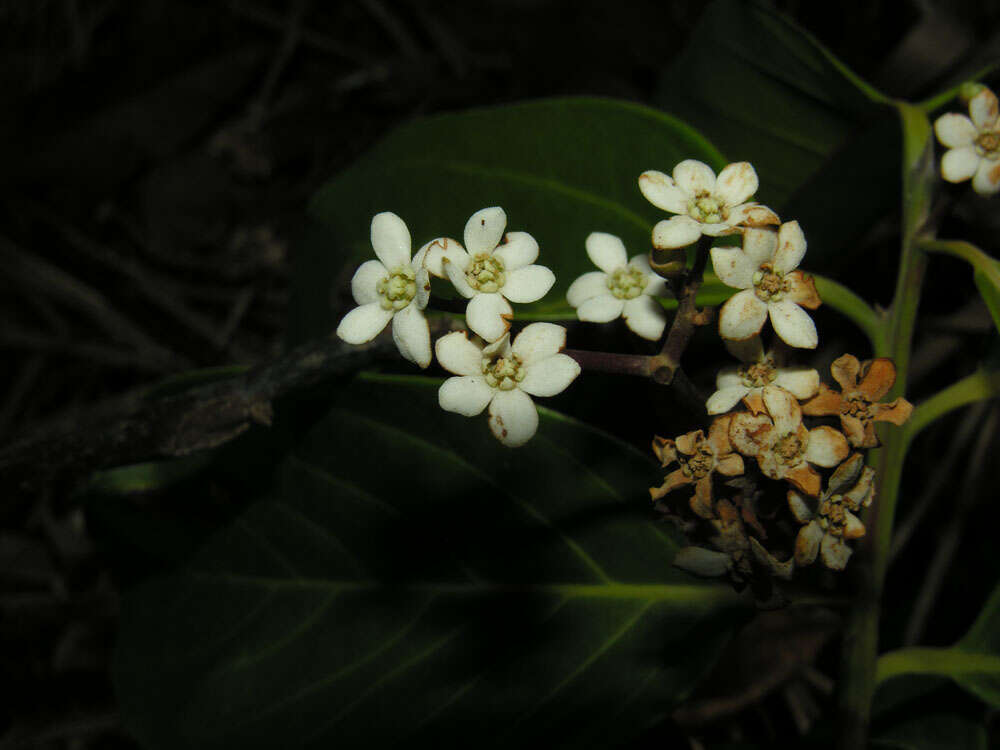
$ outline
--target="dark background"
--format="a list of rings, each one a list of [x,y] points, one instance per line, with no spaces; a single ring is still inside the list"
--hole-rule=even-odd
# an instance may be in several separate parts
[[[307,200],[314,190],[394,126],[424,114],[561,94],[595,94],[652,103],[659,73],[682,49],[704,5],[698,2],[518,0],[454,3],[413,0],[276,1],[92,0],[2,0],[0,12],[0,443],[6,443],[103,400],[187,369],[266,361],[281,351],[290,267]],[[108,669],[117,617],[116,581],[91,539],[84,513],[67,486],[42,482],[29,494],[10,491],[0,510],[0,679],[17,693],[0,708],[0,747],[107,748],[133,746],[119,727]],[[918,98],[929,94],[962,62],[1000,44],[1000,9],[994,2],[796,2],[775,2],[865,78],[890,95]],[[922,339],[914,371],[962,354],[969,340],[979,349],[991,324],[983,306],[972,298],[967,270],[948,267],[925,311],[932,336]],[[925,642],[946,644],[959,636],[995,579],[991,537],[983,531],[965,536],[948,577],[963,576],[967,588],[944,586],[939,612],[921,627]],[[934,480],[929,465],[947,474],[937,492],[987,494],[974,471],[990,453],[997,424],[993,407],[976,407],[976,413],[944,422],[942,435],[967,433],[964,453],[948,459],[939,441],[917,443],[924,468],[908,481],[921,487]],[[951,230],[995,238],[998,220],[978,202],[960,208]],[[932,514],[912,547],[914,561],[926,561],[950,519]],[[748,723],[758,737],[781,732],[744,712],[731,717],[731,729]],[[915,576],[896,574],[899,602],[912,602],[921,588]],[[906,614],[894,615],[890,601],[888,627],[907,628]],[[791,710],[776,700],[766,710],[781,716]]]

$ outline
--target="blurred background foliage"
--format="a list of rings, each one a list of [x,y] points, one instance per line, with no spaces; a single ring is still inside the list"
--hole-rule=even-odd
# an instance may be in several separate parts
[[[752,159],[762,176],[761,199],[803,223],[816,254],[813,266],[878,304],[888,302],[895,259],[898,131],[873,100],[850,85],[829,87],[807,42],[797,70],[754,65],[790,27],[782,20],[755,35],[757,7],[742,3],[515,0],[456,3],[404,0],[185,2],[181,0],[5,0],[0,3],[0,254],[2,258],[0,436],[5,442],[54,423],[72,424],[85,408],[169,375],[196,368],[266,361],[282,349],[289,320],[291,268],[309,230],[306,208],[316,191],[394,129],[424,115],[566,95],[608,96],[665,109],[697,126],[729,160]],[[198,503],[178,503],[153,481],[132,492],[116,513],[85,513],[70,485],[5,488],[0,533],[2,672],[19,689],[0,713],[2,747],[134,747],[120,720],[108,670],[119,621],[120,589],[195,552],[196,542],[231,518],[234,505],[226,483],[199,485]],[[900,507],[903,542],[888,577],[884,644],[950,645],[966,633],[1000,573],[991,524],[967,522],[990,511],[984,470],[996,443],[996,406],[987,403],[950,416],[915,442]],[[770,742],[825,728],[837,655],[836,625],[770,614],[741,631],[698,694],[639,742]],[[776,2],[773,6],[833,51],[853,72],[887,96],[924,100],[998,55],[1000,7],[996,2],[852,2],[840,3]],[[911,371],[913,401],[971,371],[996,334],[964,264],[935,257]],[[602,397],[618,380],[588,375],[555,406],[604,427],[645,452],[649,434],[699,426],[682,404],[644,384],[623,396],[627,409]],[[880,696],[886,747],[926,747],[934,732],[911,723],[930,704],[977,743],[996,733],[995,719],[953,685],[932,680],[901,696]],[[992,204],[956,187],[954,212],[941,235],[966,237],[995,256],[1000,217]],[[823,369],[841,351],[868,354],[857,331],[830,311],[819,311],[823,345],[813,362]],[[685,362],[698,385],[709,386],[721,349],[706,336],[695,341]],[[619,349],[625,328],[574,327],[574,347]],[[777,110],[758,112],[752,94],[765,89]],[[119,546],[145,524],[141,550]],[[846,206],[833,201],[851,183],[860,187]],[[817,581],[831,596],[844,592],[841,581]],[[937,563],[943,535],[954,547],[951,556]],[[795,131],[804,114],[814,118],[810,133]],[[334,320],[345,300],[333,298],[326,313]]]

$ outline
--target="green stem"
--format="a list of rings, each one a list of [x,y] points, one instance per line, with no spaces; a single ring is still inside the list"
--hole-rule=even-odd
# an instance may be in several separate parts
[[[907,444],[928,425],[950,411],[971,403],[1000,395],[1000,372],[981,369],[952,384],[917,406],[910,420],[903,428],[904,437]]]
[[[891,536],[907,444],[904,431],[894,430],[887,434],[874,462],[877,474],[878,496],[864,519],[869,532],[864,538],[852,567],[856,582],[856,597],[845,628],[842,678],[839,684],[839,706],[841,717],[839,747],[845,750],[866,747],[872,700],[876,683],[876,662],[878,654],[878,632],[882,590],[889,557]],[[901,101],[897,105],[903,130],[903,155],[901,252],[895,292],[882,334],[875,339],[875,355],[892,357],[897,369],[897,380],[890,397],[905,392],[913,333],[921,287],[926,269],[926,256],[917,248],[917,239],[929,213],[931,188],[934,183],[932,146],[930,124],[923,112]]]
[[[863,299],[848,288],[828,278],[812,274],[819,295],[825,304],[835,309],[857,325],[866,335],[874,347],[878,347],[885,322],[881,314],[874,309]]]

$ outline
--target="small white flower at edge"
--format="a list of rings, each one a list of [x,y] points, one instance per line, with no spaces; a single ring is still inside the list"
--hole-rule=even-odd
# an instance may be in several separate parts
[[[778,232],[767,229],[746,229],[743,233],[743,247],[712,247],[711,256],[716,275],[726,285],[742,290],[726,301],[719,314],[719,332],[724,339],[743,340],[758,334],[769,316],[776,333],[786,344],[799,348],[815,348],[819,342],[814,322],[802,308],[816,309],[821,303],[812,278],[796,270],[806,251],[806,239],[797,221],[783,223]]]
[[[660,249],[674,249],[684,247],[698,240],[702,235],[717,236],[734,233],[741,226],[758,227],[777,224],[781,221],[772,209],[754,202],[748,202],[759,186],[758,176],[750,163],[744,162],[729,164],[717,176],[709,166],[699,161],[689,159],[681,162],[673,169],[673,178],[661,172],[650,169],[639,176],[639,188],[645,198],[658,208],[678,215],[659,222],[654,228],[652,238],[653,246]]]
[[[654,297],[666,292],[665,282],[652,271],[646,254],[640,254],[628,259],[626,249],[620,238],[606,233],[594,232],[587,237],[585,245],[588,256],[600,270],[583,274],[572,283],[567,293],[567,302],[577,310],[578,318],[583,321],[602,323],[623,317],[629,328],[641,337],[656,341],[662,336],[666,323],[666,314]]]
[[[972,178],[972,187],[979,195],[990,196],[1000,191],[1000,111],[996,95],[988,88],[982,87],[978,93],[969,100],[969,117],[955,113],[944,114],[935,121],[934,129],[939,141],[948,149],[941,159],[941,174],[946,181],[957,183]]]
[[[507,219],[502,207],[484,208],[472,215],[465,226],[464,237],[465,247],[453,240],[440,239],[429,244],[424,260],[425,267],[434,275],[445,274],[460,294],[469,300],[465,318],[470,329],[487,341],[497,341],[508,331],[513,311],[509,303],[533,303],[546,295],[556,280],[548,267],[534,264],[539,252],[538,244],[531,235],[524,232],[511,232],[504,235]]]
[[[438,339],[435,345],[436,356],[441,366],[458,376],[446,380],[439,390],[439,403],[443,409],[467,416],[477,416],[489,405],[489,425],[495,436],[505,445],[512,447],[523,445],[536,433],[539,415],[530,396],[548,397],[561,393],[579,374],[581,369],[578,363],[567,355],[559,353],[565,344],[566,329],[554,324],[541,322],[527,325],[511,344],[509,334],[504,334],[501,339],[485,347],[468,339],[464,331],[452,332]]]
[[[364,262],[354,274],[351,284],[353,297],[359,306],[350,311],[341,321],[336,332],[338,337],[351,344],[362,344],[373,340],[391,320],[393,339],[403,357],[425,369],[431,361],[430,330],[423,311],[427,305],[430,292],[429,276],[420,256],[411,261],[411,238],[405,223],[395,213],[383,212],[373,217],[371,225],[371,244],[378,259]]]
[[[716,378],[716,391],[707,399],[706,408],[709,415],[728,413],[741,399],[752,413],[757,414],[764,410],[762,395],[765,387],[772,384],[787,390],[800,401],[810,398],[818,393],[820,381],[819,374],[815,369],[803,367],[785,367],[777,365],[774,350],[765,353],[759,335],[743,341],[725,340],[726,348],[743,363],[738,367],[727,367],[720,370]]]

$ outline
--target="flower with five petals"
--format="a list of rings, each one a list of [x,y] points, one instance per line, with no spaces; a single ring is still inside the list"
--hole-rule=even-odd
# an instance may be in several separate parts
[[[764,387],[773,384],[791,393],[800,401],[816,395],[820,384],[818,371],[804,367],[785,367],[777,365],[775,349],[765,353],[759,335],[743,341],[725,340],[726,348],[743,363],[739,367],[722,368],[716,378],[716,390],[708,399],[706,406],[709,415],[728,412],[741,400],[754,415],[764,410],[762,396]]]
[[[769,316],[776,333],[785,343],[797,348],[816,348],[818,339],[814,322],[802,308],[816,309],[821,303],[812,278],[796,270],[806,251],[806,239],[797,221],[783,223],[778,232],[762,229],[749,229],[744,232],[742,249],[731,247],[712,247],[711,256],[716,275],[727,285],[742,290],[726,301],[719,314],[719,333],[725,339],[744,340],[758,333]]]
[[[626,249],[620,238],[607,233],[593,232],[586,238],[585,247],[589,258],[601,270],[585,273],[572,283],[567,293],[567,302],[577,310],[578,318],[583,321],[604,323],[621,316],[632,331],[646,339],[657,340],[662,336],[666,323],[666,315],[661,305],[656,301],[655,296],[665,294],[665,281],[652,273],[647,254],[639,254],[628,259]]]
[[[421,254],[411,260],[411,238],[405,223],[395,213],[383,212],[373,217],[371,225],[371,244],[378,259],[364,262],[354,274],[351,284],[353,297],[359,306],[350,311],[341,321],[336,332],[338,337],[351,344],[361,344],[372,340],[392,321],[392,336],[402,356],[424,368],[431,363],[430,329],[423,313],[429,299],[430,287],[428,273],[422,264]]]
[[[878,403],[893,386],[896,378],[896,370],[891,358],[878,358],[862,364],[854,355],[844,354],[831,364],[831,373],[841,388],[840,394],[823,384],[816,396],[802,404],[803,414],[814,416],[839,416],[843,431],[852,446],[864,448],[878,447],[880,443],[875,433],[874,421],[887,421],[899,426],[906,422],[914,407],[904,398],[900,397],[887,404]]]
[[[512,447],[523,445],[536,433],[539,415],[530,396],[550,397],[561,392],[579,375],[581,368],[575,360],[560,352],[565,346],[565,328],[554,324],[541,322],[527,325],[511,343],[509,334],[505,334],[497,341],[485,347],[468,339],[464,331],[452,332],[438,339],[435,346],[438,361],[446,370],[457,374],[444,382],[439,390],[439,405],[446,410],[468,416],[477,416],[488,406],[490,427],[495,436],[505,445]]]
[[[825,566],[833,570],[843,570],[852,552],[845,541],[861,537],[865,534],[865,527],[856,515],[860,508],[870,505],[874,492],[874,470],[864,466],[861,454],[855,453],[836,469],[829,479],[827,489],[815,500],[808,499],[793,490],[788,491],[788,503],[793,515],[803,525],[797,536],[794,554],[795,563],[800,566],[811,564],[819,553]]]
[[[715,418],[706,437],[701,429],[678,437],[675,441],[656,436],[653,441],[653,451],[664,468],[677,463],[679,468],[668,474],[660,487],[650,489],[652,500],[658,500],[675,489],[693,483],[696,491],[690,500],[690,507],[700,517],[710,519],[716,516],[712,498],[712,476],[714,472],[727,476],[734,476],[744,473],[743,457],[733,452],[729,439],[730,415]]]
[[[1000,192],[1000,109],[996,95],[984,85],[969,101],[969,117],[955,113],[947,113],[935,120],[934,129],[939,142],[947,148],[940,165],[942,177],[949,182],[957,183],[972,178],[972,187],[978,194],[988,196]]]
[[[820,426],[809,430],[802,423],[802,413],[795,396],[779,387],[771,385],[764,387],[762,398],[767,413],[757,414],[743,412],[733,415],[729,435],[732,445],[741,453],[755,458],[763,474],[772,479],[786,479],[801,492],[814,497],[821,489],[820,476],[810,464],[828,468],[835,466],[845,459],[849,452],[847,441],[841,433],[828,426]]]
[[[526,303],[537,301],[547,294],[556,278],[548,267],[533,264],[538,255],[538,244],[528,233],[520,232],[504,233],[508,219],[502,208],[494,207],[479,210],[469,218],[464,231],[464,247],[453,241],[430,247],[424,262],[433,273],[439,264],[458,292],[469,301],[466,311],[466,320],[470,329],[487,341],[497,341],[508,331],[513,312],[509,302]]]
[[[748,201],[757,190],[759,183],[755,170],[747,161],[727,165],[717,176],[709,166],[700,161],[688,159],[675,166],[672,177],[655,170],[646,171],[639,176],[640,191],[655,207],[678,215],[658,223],[654,228],[652,237],[653,245],[659,249],[674,249],[690,245],[704,235],[719,236],[736,232],[739,227],[758,227],[777,224],[781,221],[772,210],[760,204]]]

